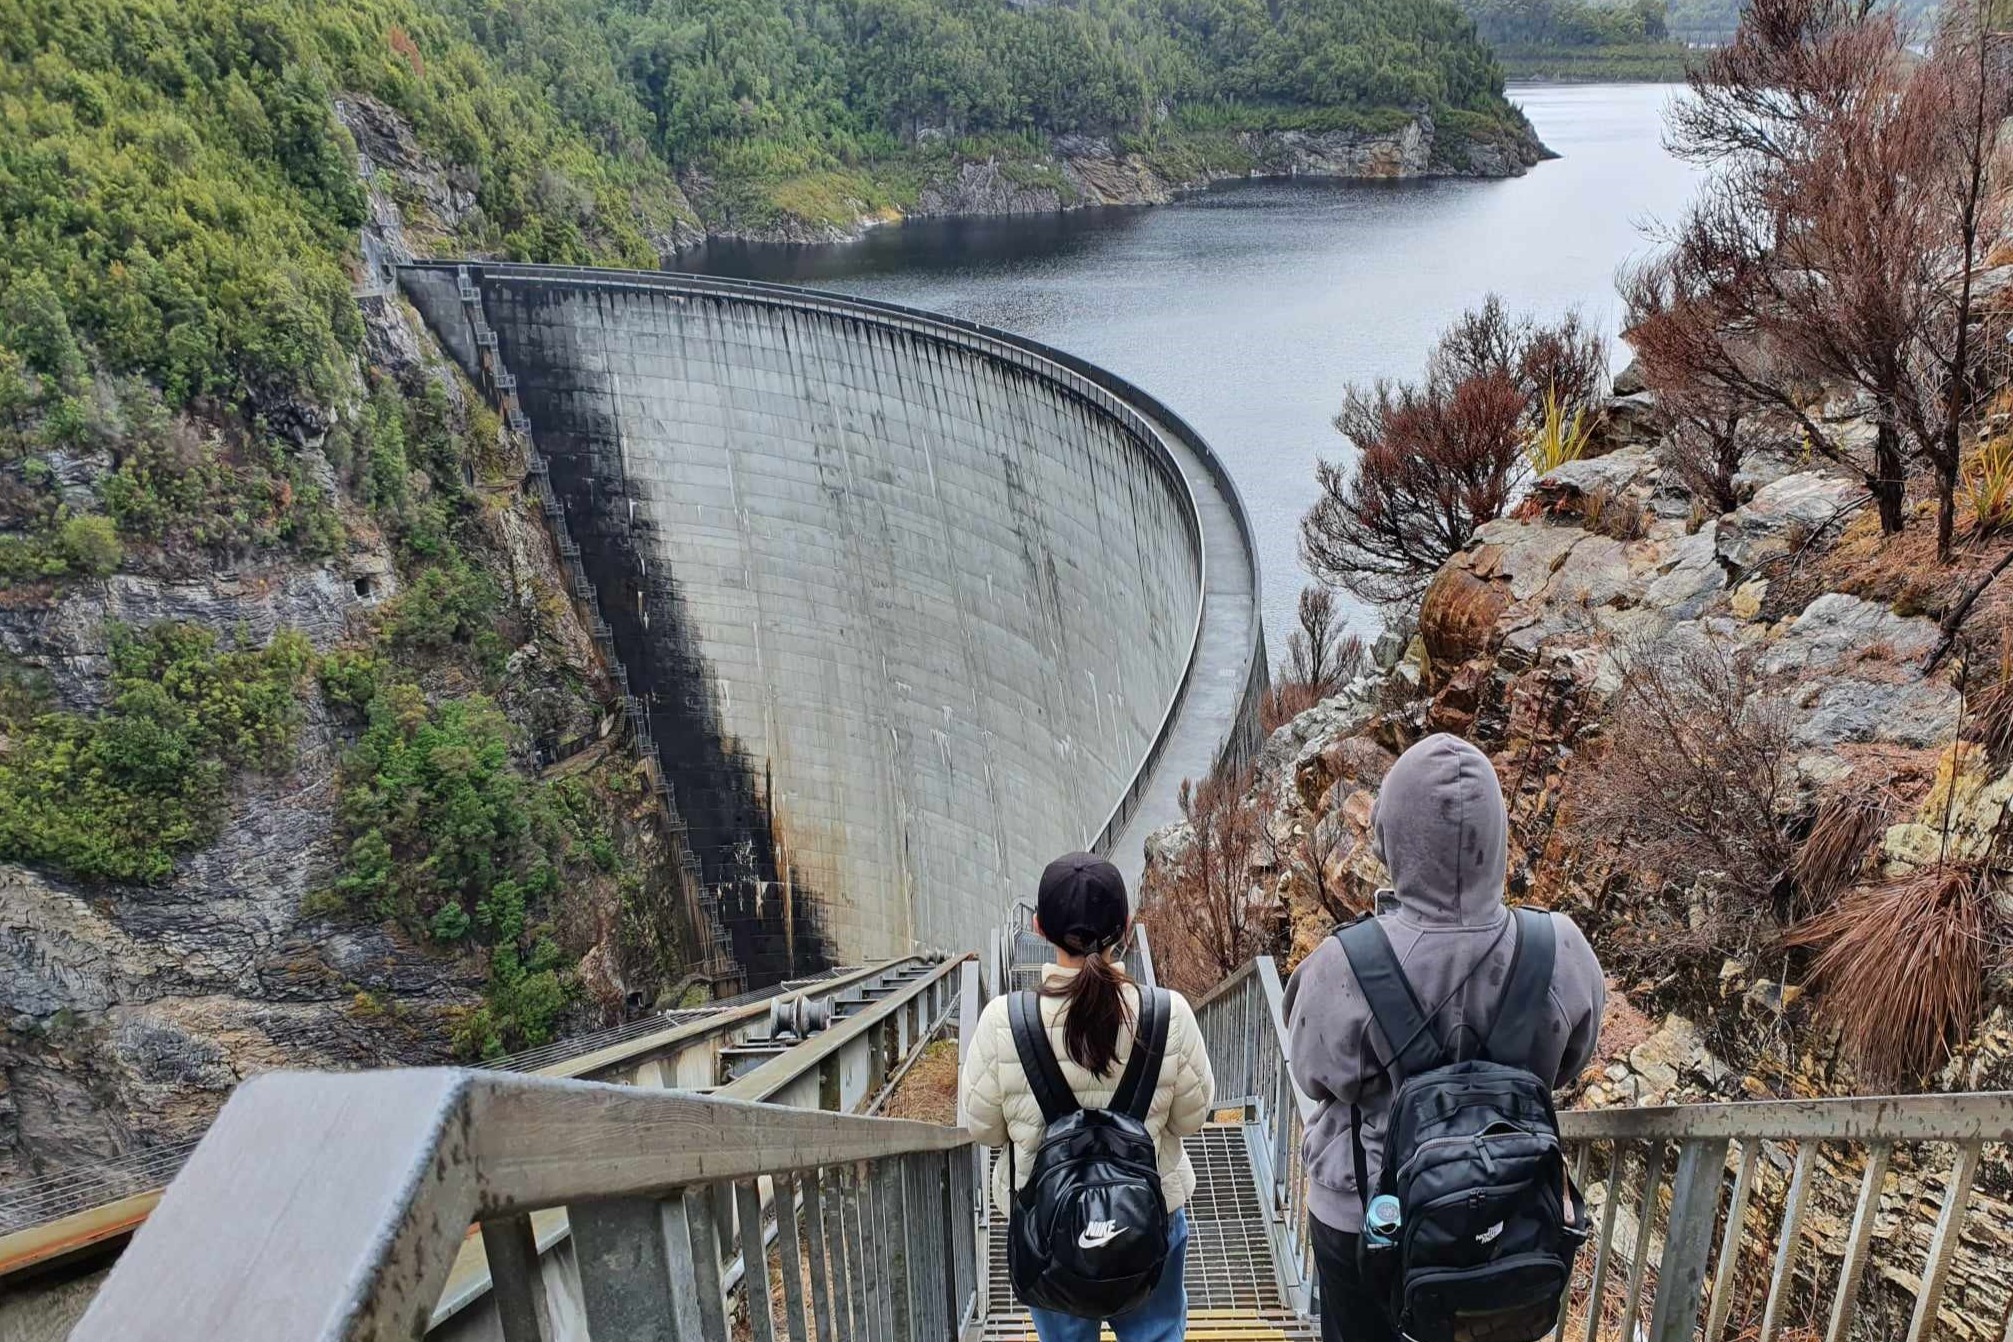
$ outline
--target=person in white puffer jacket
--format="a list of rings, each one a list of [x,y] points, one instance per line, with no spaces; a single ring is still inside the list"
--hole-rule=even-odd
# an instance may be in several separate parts
[[[1078,1103],[1089,1109],[1109,1107],[1131,1053],[1140,993],[1114,961],[1130,930],[1130,909],[1123,878],[1112,864],[1085,852],[1059,858],[1043,872],[1034,929],[1057,947],[1057,962],[1044,968],[1039,1011],[1061,1071]],[[1214,1080],[1202,1036],[1190,1004],[1179,993],[1170,993],[1167,1044],[1145,1123],[1157,1149],[1163,1194],[1171,1220],[1170,1256],[1160,1284],[1145,1303],[1111,1322],[1119,1342],[1171,1342],[1185,1334],[1186,1301],[1182,1279],[1188,1228],[1183,1210],[1196,1183],[1182,1140],[1203,1128],[1214,1100]],[[995,1148],[1014,1143],[1013,1171],[1024,1184],[1045,1131],[1042,1112],[1015,1049],[1006,995],[989,1002],[981,1016],[960,1076],[968,1128],[978,1142]],[[1033,1310],[1041,1342],[1089,1342],[1097,1337],[1098,1321]],[[991,1195],[1002,1216],[1010,1213],[1009,1160],[994,1161]]]

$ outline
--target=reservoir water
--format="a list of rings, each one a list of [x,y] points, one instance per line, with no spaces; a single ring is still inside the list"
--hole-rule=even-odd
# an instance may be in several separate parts
[[[1259,532],[1268,639],[1276,657],[1283,649],[1303,575],[1297,558],[1297,522],[1316,494],[1314,461],[1350,450],[1330,424],[1348,383],[1417,375],[1435,334],[1493,290],[1515,310],[1550,317],[1574,306],[1612,333],[1620,322],[1613,280],[1619,267],[1652,247],[1651,225],[1675,220],[1694,188],[1695,173],[1661,147],[1661,114],[1677,89],[1659,85],[1519,86],[1510,91],[1558,157],[1513,180],[1382,183],[1277,181],[1225,184],[1165,207],[1090,210],[1030,218],[921,221],[876,231],[852,245],[797,247],[715,244],[680,258],[681,269],[812,285],[938,311],[1020,332],[1103,364],[1154,393],[1183,414],[1228,461]],[[1374,610],[1351,607],[1352,624],[1367,637],[1378,627]]]

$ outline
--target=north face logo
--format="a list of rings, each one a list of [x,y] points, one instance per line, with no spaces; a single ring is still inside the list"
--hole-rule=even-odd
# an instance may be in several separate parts
[[[1098,1249],[1106,1246],[1122,1232],[1115,1221],[1090,1221],[1079,1237],[1078,1246],[1085,1249]]]

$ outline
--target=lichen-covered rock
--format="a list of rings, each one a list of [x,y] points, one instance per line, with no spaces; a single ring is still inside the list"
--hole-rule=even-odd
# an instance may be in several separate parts
[[[1820,748],[1859,743],[1886,743],[1920,748],[1947,743],[1955,733],[1962,706],[1959,692],[1942,676],[1923,676],[1918,662],[1941,638],[1936,624],[1924,618],[1897,615],[1886,607],[1845,593],[1827,593],[1779,626],[1759,661],[1761,671],[1789,687],[1785,694],[1798,712],[1793,737],[1800,746]]]
[[[1762,669],[1769,674],[1799,673],[1836,667],[1848,660],[1864,661],[1871,657],[1886,661],[1917,661],[1932,649],[1941,637],[1936,625],[1928,619],[1898,615],[1886,607],[1845,593],[1828,593],[1815,599],[1799,614],[1786,621],[1762,662]]]
[[[1810,471],[1780,478],[1760,488],[1746,504],[1719,520],[1717,553],[1724,562],[1741,573],[1750,572],[1765,561],[1788,554],[1822,529],[1835,523],[1846,507],[1865,493],[1861,486],[1827,473]]]
[[[1596,457],[1584,457],[1558,466],[1535,482],[1532,490],[1540,498],[1562,500],[1605,493],[1618,494],[1644,481],[1654,465],[1649,448],[1641,445],[1633,445]]]
[[[142,627],[163,621],[190,622],[263,647],[279,629],[298,629],[319,650],[326,650],[344,637],[352,617],[367,607],[348,574],[326,564],[308,566],[276,560],[174,581],[141,574],[118,573],[99,583],[74,587],[60,603],[0,606],[0,651],[17,663],[45,672],[62,708],[84,712],[101,706],[111,623]]]
[[[1280,726],[1262,745],[1256,761],[1256,774],[1269,787],[1281,786],[1295,776],[1302,761],[1314,756],[1331,743],[1361,730],[1375,716],[1378,678],[1369,675],[1351,682],[1340,691]]]
[[[1970,864],[1986,857],[1997,843],[2013,796],[2013,770],[1994,771],[1984,748],[1968,741],[1943,751],[1932,787],[1910,820],[1888,827],[1881,845],[1890,877],[1944,861]]]

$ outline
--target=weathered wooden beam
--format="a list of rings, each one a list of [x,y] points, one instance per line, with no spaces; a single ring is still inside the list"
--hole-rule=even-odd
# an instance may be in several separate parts
[[[746,1178],[771,1171],[963,1146],[963,1133],[933,1125],[744,1103],[677,1092],[448,1069],[412,1069],[336,1075],[273,1073],[241,1086],[76,1327],[75,1342],[132,1342],[199,1337],[208,1342],[289,1342],[416,1335],[423,1331],[470,1223],[543,1207],[654,1195],[693,1183]]]
[[[2013,1092],[1840,1099],[1771,1101],[1564,1112],[1559,1115],[1562,1134],[1567,1141],[1729,1139],[1877,1141],[1944,1141],[1959,1143],[2013,1142]]]

